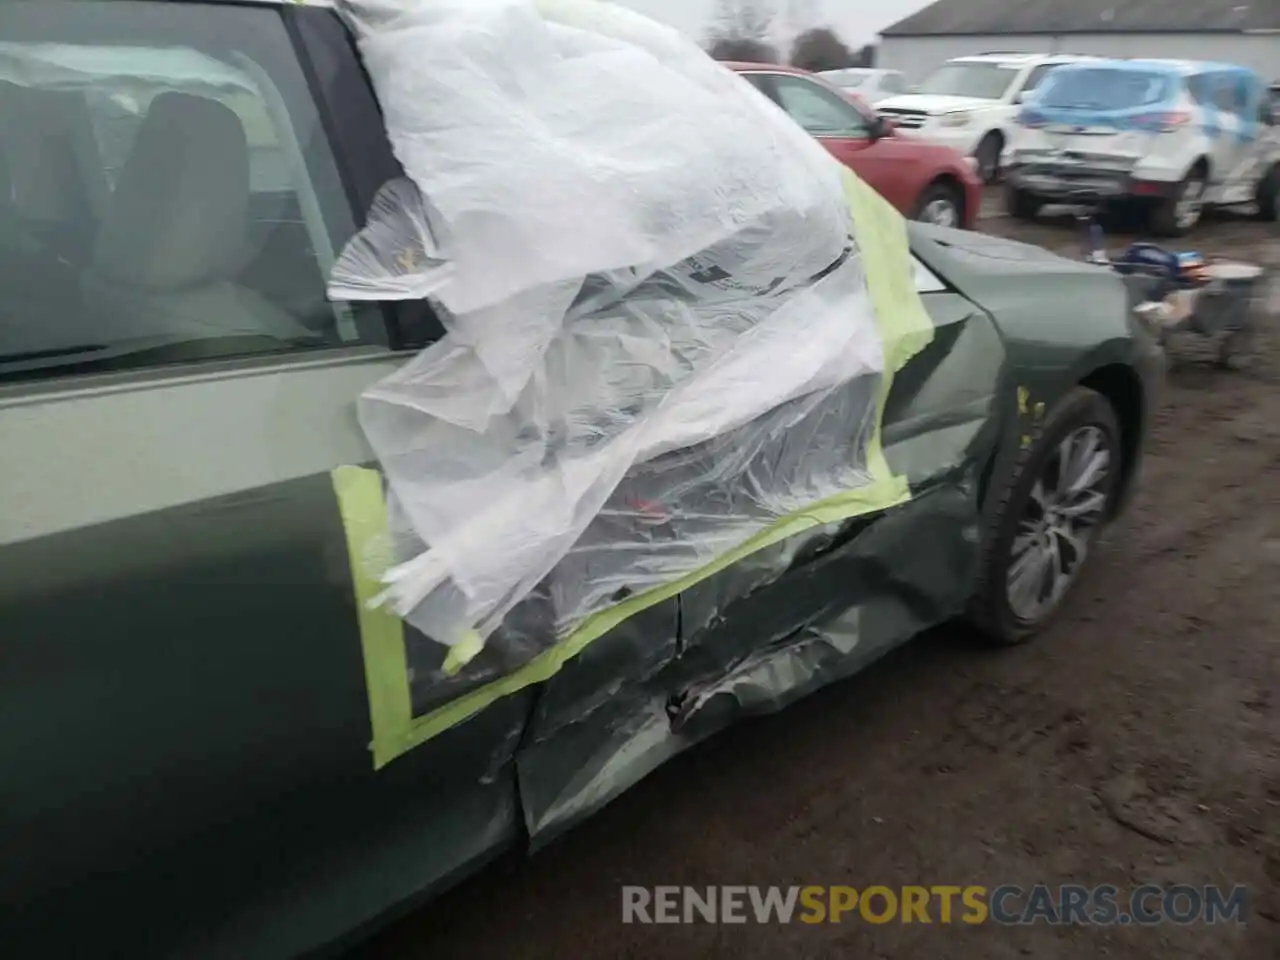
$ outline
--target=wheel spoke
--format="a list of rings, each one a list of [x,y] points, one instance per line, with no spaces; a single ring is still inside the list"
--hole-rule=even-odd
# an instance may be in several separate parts
[[[1093,431],[1074,433],[1064,440],[1060,448],[1063,461],[1062,471],[1059,478],[1059,493],[1067,493],[1080,488],[1083,476],[1097,449],[1098,439]]]
[[[1061,516],[1084,522],[1091,520],[1095,514],[1100,514],[1105,506],[1106,498],[1103,494],[1090,490],[1086,490],[1079,493],[1074,493],[1068,498],[1066,503],[1059,505],[1058,512]]]
[[[1036,602],[1041,605],[1053,600],[1057,594],[1058,583],[1061,577],[1060,566],[1060,559],[1056,541],[1050,536],[1048,547],[1043,550],[1044,561],[1036,595]]]
[[[1074,532],[1063,527],[1057,527],[1051,536],[1055,556],[1062,559],[1062,567],[1064,574],[1069,574],[1078,569],[1087,551],[1087,541]],[[1067,565],[1068,558],[1063,556],[1062,546],[1066,546],[1070,553],[1070,566]]]
[[[1013,607],[1019,615],[1032,615],[1039,602],[1039,594],[1048,558],[1046,551],[1036,546],[1028,550],[1011,566],[1008,577],[1008,593]]]
[[[1089,456],[1081,461],[1075,478],[1066,491],[1070,495],[1077,495],[1096,487],[1104,477],[1110,465],[1110,455],[1107,450],[1098,448],[1096,442],[1092,447]]]

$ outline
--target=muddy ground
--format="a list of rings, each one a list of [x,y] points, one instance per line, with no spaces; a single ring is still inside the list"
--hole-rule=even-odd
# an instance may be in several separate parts
[[[1276,334],[1261,341],[1262,359],[1250,372],[1219,370],[1181,349],[1151,441],[1140,496],[1082,581],[1067,614],[1031,645],[1000,652],[983,651],[948,629],[920,639],[865,673],[777,715],[737,726],[657,772],[580,829],[532,859],[511,856],[386,932],[360,952],[372,958],[563,958],[974,958],[1280,958],[1280,304],[1272,304]],[[1245,884],[1254,892],[1246,926],[1066,927],[871,925],[856,919],[834,926],[639,926],[620,923],[621,884],[1033,884]],[[1185,245],[1280,266],[1280,230],[1238,218],[1223,218],[1202,227]],[[1030,228],[991,216],[982,228],[1071,252],[1077,243],[1069,218]]]

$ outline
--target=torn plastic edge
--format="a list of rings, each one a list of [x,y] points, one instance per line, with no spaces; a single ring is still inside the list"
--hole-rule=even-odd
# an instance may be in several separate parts
[[[333,470],[333,481],[347,540],[370,706],[373,757],[375,770],[481,712],[499,699],[551,678],[586,646],[639,612],[673,597],[750,555],[811,528],[893,508],[912,497],[906,479],[892,474],[882,449],[883,414],[895,374],[934,338],[934,328],[914,286],[905,219],[868,186],[842,166],[844,187],[885,352],[885,367],[868,454],[869,483],[782,517],[731,551],[678,580],[637,595],[587,618],[572,632],[520,668],[422,716],[413,717],[403,622],[390,611],[370,606],[383,588],[363,561],[372,543],[387,533],[387,512],[381,472],[374,469],[346,465]],[[457,657],[445,664],[455,672],[462,665]]]

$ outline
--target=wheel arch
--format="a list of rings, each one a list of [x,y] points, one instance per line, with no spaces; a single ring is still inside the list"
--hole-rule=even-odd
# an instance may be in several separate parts
[[[1147,413],[1145,396],[1141,379],[1136,371],[1127,364],[1115,362],[1103,365],[1091,371],[1073,385],[1083,386],[1100,394],[1112,406],[1121,430],[1121,495],[1114,499],[1113,510],[1118,510],[1125,500],[1135,478],[1141,451],[1143,425]],[[980,469],[977,481],[979,500],[985,512],[990,502],[988,498],[1002,458],[998,447],[990,455]]]
[[[1113,511],[1118,511],[1134,481],[1141,450],[1142,428],[1146,415],[1143,385],[1138,373],[1131,367],[1122,363],[1111,363],[1095,369],[1079,381],[1079,385],[1093,390],[1103,396],[1112,406],[1121,429],[1121,495],[1113,500]]]

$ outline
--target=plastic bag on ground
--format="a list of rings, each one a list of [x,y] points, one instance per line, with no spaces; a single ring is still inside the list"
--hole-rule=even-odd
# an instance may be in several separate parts
[[[842,187],[840,167],[775,105],[676,32],[601,0],[339,0],[338,8],[353,28],[408,181],[389,184],[329,278],[334,299],[430,298],[449,333],[360,399],[361,423],[387,476],[404,559],[388,573],[386,600],[409,622],[442,643],[476,647],[523,601],[541,606],[537,635],[510,639],[537,652],[597,612],[706,568],[788,515],[864,484],[884,357]]]

